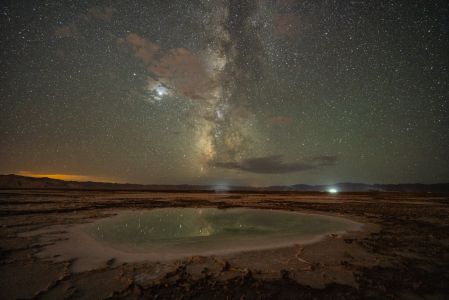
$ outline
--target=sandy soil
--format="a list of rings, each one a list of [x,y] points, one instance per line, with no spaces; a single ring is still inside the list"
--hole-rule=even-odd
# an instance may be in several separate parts
[[[317,193],[292,194],[186,193],[21,190],[1,190],[0,198],[0,299],[220,299],[444,299],[449,299],[449,195],[386,193],[357,193],[332,195]],[[364,229],[343,235],[333,234],[314,244],[293,246],[284,248],[224,255],[188,257],[172,261],[134,262],[123,263],[113,259],[98,258],[97,263],[87,268],[79,268],[79,259],[45,254],[45,250],[63,244],[69,227],[101,219],[121,209],[147,209],[172,206],[183,207],[247,207],[280,209],[340,216],[365,224]],[[79,242],[79,253],[83,253],[83,243]]]

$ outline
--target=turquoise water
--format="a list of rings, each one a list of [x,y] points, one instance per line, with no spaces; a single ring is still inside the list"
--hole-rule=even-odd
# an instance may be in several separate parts
[[[88,234],[96,240],[109,246],[127,252],[144,252],[156,254],[179,254],[183,253],[196,254],[225,252],[249,249],[264,249],[299,243],[311,242],[326,234],[340,232],[356,228],[358,223],[346,219],[333,217],[274,210],[250,209],[241,208],[231,209],[201,208],[165,208],[142,211],[125,212],[95,223],[87,229]]]

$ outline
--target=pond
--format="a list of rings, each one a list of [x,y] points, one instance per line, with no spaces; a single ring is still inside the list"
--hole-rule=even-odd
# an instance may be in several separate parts
[[[143,253],[158,257],[174,257],[190,255],[215,254],[234,252],[244,250],[267,249],[314,242],[331,233],[343,233],[347,231],[360,229],[361,224],[343,218],[314,214],[308,214],[286,211],[262,209],[236,208],[227,209],[207,208],[165,208],[141,211],[129,211],[120,213],[115,216],[98,221],[86,227],[85,232],[99,243],[117,250],[129,253]]]

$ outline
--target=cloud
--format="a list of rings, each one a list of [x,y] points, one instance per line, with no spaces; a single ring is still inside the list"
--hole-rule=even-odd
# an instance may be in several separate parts
[[[203,61],[196,55],[187,49],[183,48],[175,48],[171,49],[166,52],[161,51],[161,46],[142,37],[135,33],[129,33],[125,39],[126,43],[132,47],[132,50],[136,58],[143,62],[149,72],[155,76],[155,80],[171,88],[181,96],[194,100],[202,100],[211,98],[211,93],[216,85],[212,79]]]
[[[272,155],[270,156],[258,157],[245,159],[237,162],[212,162],[213,166],[228,169],[232,169],[254,173],[271,174],[291,173],[318,169],[322,167],[335,165],[337,161],[337,157],[333,156],[317,156],[302,162],[282,162],[282,155]]]
[[[312,17],[305,14],[304,2],[300,2],[293,0],[280,0],[276,2],[277,9],[273,13],[273,19],[272,17],[274,34],[278,37],[286,39],[291,41],[302,37],[311,31],[313,25],[316,21]]]
[[[298,26],[299,18],[295,13],[275,13],[273,17],[275,32],[280,35],[285,37],[292,38],[299,32]]]
[[[160,49],[159,45],[148,40],[140,36],[135,33],[131,33],[126,36],[126,41],[132,48],[135,56],[145,64],[147,65],[152,62],[155,55]]]
[[[327,166],[334,165],[337,163],[338,159],[336,156],[326,155],[324,155],[320,156],[315,156],[309,160],[317,166]]]
[[[203,63],[198,57],[188,50],[184,48],[176,48],[171,50],[161,58],[159,62],[148,67],[148,69],[170,85],[174,87],[181,95],[194,100],[201,100],[207,98],[213,86],[213,83]]]
[[[293,121],[291,117],[285,116],[275,116],[270,119],[270,123],[274,125],[288,125],[292,123]]]

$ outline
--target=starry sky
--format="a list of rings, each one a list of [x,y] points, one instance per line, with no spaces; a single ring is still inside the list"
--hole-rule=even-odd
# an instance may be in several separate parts
[[[429,183],[449,181],[449,12],[446,0],[425,1],[409,0],[295,0],[33,1],[13,0],[0,3],[1,37],[0,100],[0,172],[67,179],[166,184],[271,185],[303,183],[328,184],[339,182],[391,183]]]

